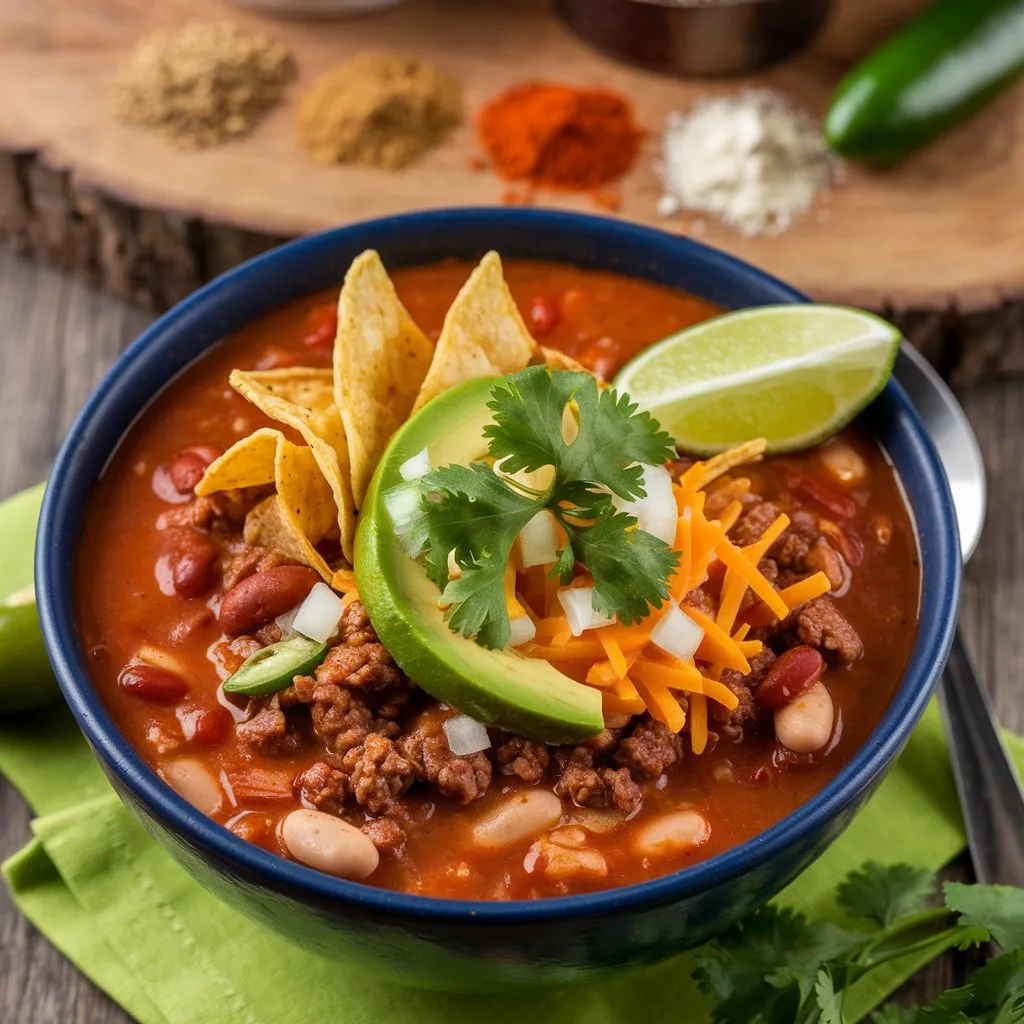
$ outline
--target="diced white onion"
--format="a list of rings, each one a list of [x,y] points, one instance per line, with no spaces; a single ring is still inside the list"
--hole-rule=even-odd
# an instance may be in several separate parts
[[[671,604],[667,609],[653,629],[650,638],[651,642],[664,651],[681,660],[688,660],[693,657],[704,636],[704,630],[675,604]]]
[[[558,556],[558,538],[555,518],[551,511],[544,509],[535,514],[526,524],[519,533],[520,558],[523,568],[554,563]]]
[[[384,495],[384,503],[397,537],[403,549],[412,558],[418,558],[423,552],[426,540],[421,509],[421,491],[419,485],[412,481],[393,488]]]
[[[297,612],[292,625],[295,631],[319,643],[326,643],[337,631],[344,608],[341,598],[323,582],[318,582],[311,590]]]
[[[638,521],[639,528],[670,545],[675,541],[678,514],[670,472],[663,466],[652,466],[646,465],[642,467],[645,496],[630,502],[614,495],[611,500],[618,510],[634,516]]]
[[[296,617],[302,605],[300,604],[277,617],[274,621],[282,633],[282,639],[287,639],[295,632],[294,623]]]
[[[599,614],[593,608],[594,587],[577,587],[558,590],[557,596],[566,616],[572,635],[579,636],[586,630],[614,623],[614,618],[609,618]]]
[[[510,619],[510,646],[516,647],[533,640],[536,635],[536,627],[532,619],[528,616],[521,616]]]
[[[407,481],[418,479],[429,473],[432,468],[427,449],[425,448],[400,465],[399,472],[403,479]]]
[[[465,715],[458,715],[446,720],[443,725],[450,749],[457,756],[467,756],[489,748],[491,744],[486,728],[483,724]]]

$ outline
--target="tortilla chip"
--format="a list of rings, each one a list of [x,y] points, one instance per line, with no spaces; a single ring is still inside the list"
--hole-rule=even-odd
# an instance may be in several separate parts
[[[700,487],[704,487],[722,475],[739,466],[758,462],[763,459],[767,444],[765,438],[758,438],[722,452],[705,461]]]
[[[352,560],[355,527],[348,448],[344,426],[334,398],[333,375],[331,370],[296,367],[269,371],[232,371],[228,381],[232,387],[269,417],[298,431],[309,446],[323,476],[330,485],[334,498],[342,551],[346,559]]]
[[[505,375],[526,368],[538,346],[527,329],[503,276],[501,262],[497,253],[492,251],[485,255],[457,296],[446,316],[429,371],[412,410],[417,411],[433,398],[455,385],[473,378]]]
[[[279,440],[282,436],[279,431],[269,428],[263,428],[240,440],[208,466],[194,492],[199,496],[205,496],[221,491],[271,484],[275,482],[275,459]]]
[[[338,301],[338,327],[333,356],[334,392],[347,435],[354,505],[359,508],[379,459],[392,435],[407,420],[433,357],[434,345],[414,322],[400,300],[377,252],[368,249],[350,265]]]
[[[532,364],[545,364],[552,370],[564,370],[587,373],[592,373],[584,365],[565,353],[553,348],[540,346],[537,353],[532,360]]]
[[[246,518],[244,535],[247,542],[274,549],[317,570],[328,583],[335,574],[314,546],[335,529],[337,515],[332,487],[323,474],[312,449],[291,443],[279,430],[262,428],[253,434],[240,440],[210,465],[196,489],[200,496],[231,489],[274,484],[278,492],[255,507]]]

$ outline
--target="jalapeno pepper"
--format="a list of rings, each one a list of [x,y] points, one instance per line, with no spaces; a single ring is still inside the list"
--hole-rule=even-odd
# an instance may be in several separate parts
[[[892,164],[973,115],[1006,88],[1024,69],[1024,0],[939,0],[855,68],[841,81],[825,120],[825,133],[832,148],[844,157],[874,165]]]
[[[309,674],[325,659],[328,648],[326,644],[316,642],[300,635],[273,644],[254,653],[222,685],[226,693],[254,696],[266,696],[290,686],[295,676]]]

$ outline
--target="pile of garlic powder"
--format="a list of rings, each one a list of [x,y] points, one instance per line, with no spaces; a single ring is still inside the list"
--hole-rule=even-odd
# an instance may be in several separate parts
[[[761,89],[706,99],[695,104],[687,113],[674,112],[667,117],[662,143],[661,173],[663,193],[658,205],[658,214],[669,217],[683,209],[715,215],[731,228],[747,236],[780,234],[808,209],[817,195],[835,181],[838,169],[818,125],[809,115],[797,110],[775,92]]]

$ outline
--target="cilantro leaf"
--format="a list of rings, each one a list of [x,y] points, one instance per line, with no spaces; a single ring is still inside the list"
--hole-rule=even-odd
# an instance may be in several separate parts
[[[867,919],[885,928],[900,919],[922,912],[936,891],[934,875],[929,871],[902,864],[888,866],[870,860],[860,869],[851,873],[840,885],[837,892],[838,903],[852,916]]]
[[[844,989],[841,987],[837,989],[831,974],[827,968],[818,972],[815,987],[815,994],[817,1005],[821,1012],[819,1018],[820,1024],[844,1024],[843,1006],[844,1000]]]
[[[894,1003],[889,1003],[873,1012],[870,1018],[872,1024],[915,1024],[918,1014],[918,1007],[904,1007]]]
[[[672,441],[648,412],[641,412],[628,396],[609,389],[598,389],[596,379],[588,373],[569,371],[550,372],[545,366],[535,366],[509,376],[496,385],[488,406],[494,412],[494,422],[485,428],[491,457],[502,460],[502,469],[509,473],[552,465],[556,471],[555,489],[569,481],[585,481],[604,487],[627,501],[644,496],[641,463],[660,466],[674,456]],[[563,435],[563,414],[568,403],[575,402],[579,433],[569,444]]]
[[[994,941],[1007,950],[1024,947],[1024,889],[998,885],[967,885],[959,883],[946,883],[943,888],[946,906],[960,915],[960,924],[983,929],[989,933]]]
[[[990,960],[972,974],[970,981],[975,993],[975,1005],[987,1009],[1006,1006],[1007,1013],[998,1018],[1000,1024],[1004,1021],[1016,1024],[1024,1021],[1024,946]]]
[[[505,569],[517,534],[539,509],[538,503],[507,486],[486,463],[474,463],[468,466],[451,465],[423,476],[421,507],[429,542],[424,565],[429,578],[441,588],[446,619],[452,629],[492,649],[506,646],[511,635],[504,588]],[[449,581],[449,556],[452,552],[462,575]]]
[[[729,929],[699,955],[694,977],[700,989],[719,1000],[713,1012],[715,1024],[790,1024],[806,1019],[800,1008],[813,999],[820,965],[850,950],[862,939],[825,922],[810,923],[804,915],[768,904]]]
[[[593,606],[598,613],[617,617],[625,625],[641,621],[649,612],[649,606],[660,607],[669,595],[668,580],[679,561],[679,555],[657,537],[635,528],[637,521],[633,516],[616,511],[609,500],[589,527],[580,530],[560,515],[575,559],[588,567],[594,582]]]

